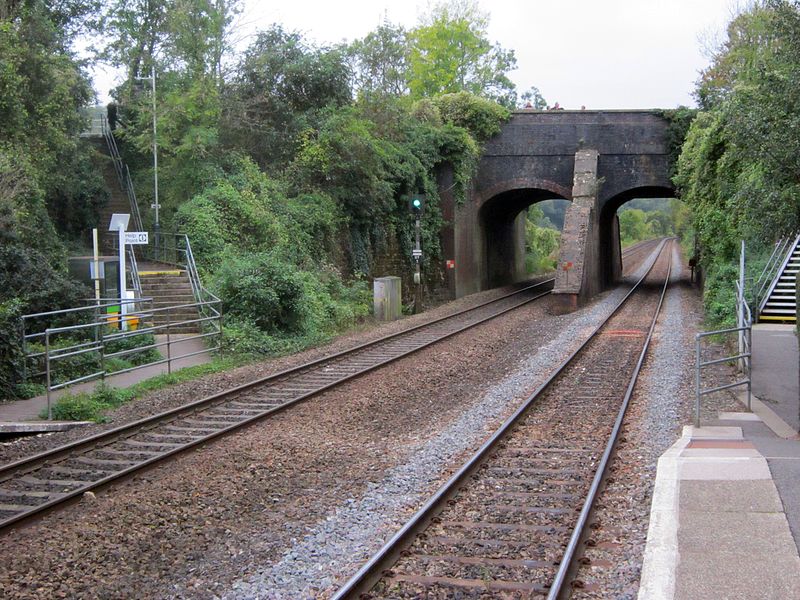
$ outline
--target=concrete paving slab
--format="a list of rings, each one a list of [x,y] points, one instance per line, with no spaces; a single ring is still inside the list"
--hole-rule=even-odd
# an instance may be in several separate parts
[[[37,422],[4,422],[0,423],[0,433],[42,433],[62,431],[93,424],[95,422],[87,421],[39,421]]]
[[[700,458],[704,457],[719,458],[760,458],[763,456],[755,449],[740,449],[718,448],[687,448],[682,452],[681,456],[685,458]]]
[[[728,420],[735,421],[761,421],[761,418],[757,414],[749,412],[721,412],[719,415],[719,420],[722,421]]]
[[[712,506],[709,510],[698,511],[686,510],[681,505],[678,535],[678,544],[681,556],[686,552],[716,552],[745,553],[752,557],[759,556],[785,555],[797,557],[797,551],[792,538],[783,512],[764,513],[730,512],[716,512]]]
[[[681,551],[681,557],[676,576],[675,600],[786,600],[800,598],[800,559],[773,554],[758,556],[740,552],[735,553],[715,552],[706,549],[698,551]]]
[[[683,437],[695,439],[714,439],[718,438],[731,439],[742,439],[743,436],[741,427],[722,426],[712,427],[707,426],[695,427],[691,425],[683,426]]]
[[[754,443],[761,453],[766,457],[773,476],[773,481],[782,500],[788,523],[798,549],[800,549],[800,441],[771,438],[753,438]]]
[[[771,410],[775,413],[796,432],[800,429],[800,411],[798,411],[798,399],[800,395],[798,376],[798,344],[793,325],[777,325],[757,324],[753,326],[752,335],[753,358],[752,363],[752,388],[755,395],[769,406]]]
[[[727,439],[692,439],[687,446],[687,449],[754,449],[755,447],[751,441],[742,439],[733,440]]]
[[[763,402],[757,397],[753,396],[751,399],[751,406],[753,411],[774,434],[786,439],[798,439],[798,433],[794,427],[788,423],[767,404]],[[746,395],[741,394],[737,396],[742,405],[746,405]]]
[[[653,495],[638,596],[639,600],[672,600],[674,595],[676,570],[678,558],[677,533],[678,529],[679,483],[678,476],[678,457],[690,440],[686,437],[681,437],[659,458]]]
[[[703,457],[680,457],[679,462],[679,480],[747,480],[772,479],[766,460],[750,458],[721,458],[710,456]]]
[[[779,513],[783,512],[783,505],[773,482],[766,480],[738,481],[694,481],[690,480],[681,482],[679,493],[679,506],[681,511],[714,512],[733,512],[752,513],[756,512]]]

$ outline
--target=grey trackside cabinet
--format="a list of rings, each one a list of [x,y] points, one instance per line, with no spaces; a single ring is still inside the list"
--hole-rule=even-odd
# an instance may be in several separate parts
[[[400,317],[402,308],[401,301],[401,278],[395,276],[379,277],[374,280],[374,315],[378,320],[387,321],[398,319]]]

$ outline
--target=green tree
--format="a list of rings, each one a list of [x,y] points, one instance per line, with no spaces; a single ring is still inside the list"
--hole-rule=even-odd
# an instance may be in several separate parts
[[[539,90],[536,86],[532,86],[520,96],[520,107],[526,107],[539,110],[543,110],[547,108],[547,102]]]
[[[413,98],[431,97],[441,94],[465,91],[493,99],[512,108],[516,100],[515,87],[506,74],[516,67],[516,59],[513,52],[490,42],[487,37],[488,15],[480,11],[475,0],[454,0],[435,5],[422,24],[410,32],[411,48],[409,63],[409,87]]]
[[[639,209],[630,209],[628,210],[621,210],[618,214],[620,226],[620,235],[623,245],[627,245],[650,238],[653,234],[652,230],[647,221],[647,213]]]
[[[540,207],[534,204],[528,208],[526,223],[526,269],[528,273],[538,274],[555,270],[557,258],[557,252],[559,248],[561,235],[560,231],[554,228]]]
[[[225,95],[224,133],[226,145],[242,148],[263,166],[282,168],[294,157],[299,145],[299,134],[306,129],[317,125],[326,107],[339,107],[350,103],[349,73],[343,53],[338,49],[317,48],[307,43],[299,33],[286,31],[281,27],[276,25],[259,35],[246,51],[236,70],[235,76]]]
[[[388,95],[393,96],[400,96],[408,93],[407,73],[410,48],[408,42],[408,34],[402,26],[387,23],[383,24],[363,38],[352,43],[348,48],[353,88],[356,93],[367,97]]]
[[[679,160],[676,181],[687,204],[691,207],[706,266],[735,260],[738,239],[748,239],[754,249],[800,227],[800,117],[800,13],[795,3],[782,0],[768,0],[753,4],[749,9],[734,18],[728,29],[728,37],[698,84],[698,96],[708,110],[693,121]]]

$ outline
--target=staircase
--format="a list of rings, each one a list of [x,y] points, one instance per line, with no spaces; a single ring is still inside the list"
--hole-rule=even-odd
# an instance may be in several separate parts
[[[796,322],[796,293],[795,289],[797,274],[800,269],[800,236],[798,236],[791,247],[760,308],[759,315],[759,321],[767,321],[792,323]]]
[[[186,271],[167,265],[160,265],[152,263],[142,263],[139,268],[143,298],[153,298],[153,309],[192,304],[196,302],[189,277]],[[180,334],[200,333],[199,323],[180,323],[181,321],[194,320],[199,318],[197,307],[187,307],[155,312],[153,316],[153,322],[155,326],[169,325],[169,334]],[[157,334],[167,334],[167,328],[157,330]]]
[[[113,161],[109,153],[105,140],[101,138],[94,140],[99,153],[98,162],[101,162],[101,171],[107,190],[110,195],[108,202],[99,210],[98,232],[100,240],[101,252],[108,254],[115,254],[117,245],[118,233],[114,231],[109,231],[109,226],[112,214],[117,213],[130,214],[131,210],[129,198],[124,190],[120,186]]]

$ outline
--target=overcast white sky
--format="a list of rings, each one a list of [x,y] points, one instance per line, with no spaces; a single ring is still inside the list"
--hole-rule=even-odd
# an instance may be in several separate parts
[[[550,104],[558,101],[564,108],[671,108],[681,104],[694,105],[690,95],[699,72],[707,65],[700,40],[723,31],[737,4],[736,0],[479,0],[480,6],[490,14],[489,38],[516,53],[519,68],[510,75],[521,93],[535,84]],[[246,30],[264,29],[276,21],[287,29],[301,31],[311,40],[324,45],[361,38],[387,18],[391,22],[413,27],[428,7],[427,0],[313,0],[270,2],[246,0],[242,21]],[[99,78],[97,87],[108,87]],[[97,89],[103,99],[107,90]]]

